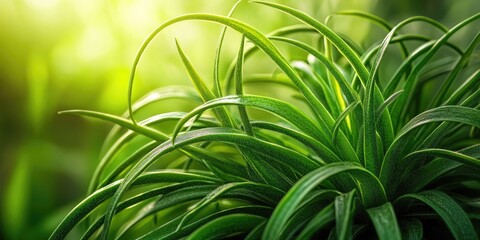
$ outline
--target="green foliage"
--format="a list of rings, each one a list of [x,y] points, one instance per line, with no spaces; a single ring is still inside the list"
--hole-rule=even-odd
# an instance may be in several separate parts
[[[137,55],[130,79],[129,100],[132,96],[134,76],[140,58],[150,43],[163,29],[181,21],[196,20],[214,22],[239,32],[241,40],[237,57],[222,79],[219,64],[221,46],[226,43],[222,29],[215,59],[213,88],[202,78],[177,41],[178,53],[197,92],[182,87],[159,91],[156,98],[129,105],[129,116],[121,117],[91,111],[77,110],[63,112],[97,118],[122,126],[113,129],[105,144],[107,150],[92,179],[88,196],[72,210],[52,235],[51,239],[65,238],[73,228],[88,227],[83,238],[88,238],[195,239],[241,238],[252,239],[297,239],[326,238],[351,239],[406,239],[439,238],[434,234],[437,228],[447,228],[454,239],[477,239],[480,183],[480,90],[478,54],[479,34],[464,48],[449,40],[480,18],[478,13],[450,29],[427,17],[413,17],[393,26],[379,17],[356,11],[341,12],[335,18],[355,17],[381,26],[389,32],[383,39],[370,39],[357,43],[303,12],[279,4],[253,1],[259,7],[266,7],[296,18],[307,26],[290,26],[266,35],[253,27],[231,17],[235,9],[227,16],[207,14],[189,14],[166,21],[148,37]],[[137,122],[143,109],[158,101],[179,97],[198,105],[187,113],[158,113],[147,111],[149,117]],[[281,72],[259,78],[247,78],[247,64],[256,49],[263,51]],[[308,52],[308,62],[289,62],[277,47],[284,44]],[[405,26],[420,23],[425,28],[440,29],[442,35],[437,38],[416,33],[412,35]],[[262,84],[261,90],[282,93],[282,99],[248,94],[250,84]],[[293,34],[311,36],[320,44],[316,47],[294,38]],[[175,126],[164,123],[173,121]]]

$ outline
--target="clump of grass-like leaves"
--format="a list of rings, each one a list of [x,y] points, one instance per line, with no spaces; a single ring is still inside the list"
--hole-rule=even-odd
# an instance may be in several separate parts
[[[254,1],[257,5],[274,9],[299,20],[303,25],[287,26],[265,36],[253,27],[231,17],[208,14],[189,14],[172,19],[159,26],[147,39],[137,55],[130,80],[129,97],[130,103],[135,69],[145,49],[155,36],[165,28],[181,21],[202,20],[224,25],[217,50],[212,88],[201,78],[177,41],[178,52],[195,88],[179,87],[160,88],[129,107],[129,113],[122,117],[92,111],[76,110],[63,112],[97,118],[116,124],[106,142],[106,151],[91,181],[89,195],[68,214],[52,235],[51,239],[64,238],[73,228],[82,230],[83,238],[198,239],[238,238],[253,239],[414,239],[433,238],[478,239],[480,183],[480,75],[477,46],[480,42],[480,34],[476,33],[465,48],[450,41],[458,32],[480,18],[479,13],[450,28],[426,17],[411,17],[393,26],[376,16],[354,11],[337,13],[328,19],[352,17],[372,22],[386,30],[384,39],[369,39],[371,45],[364,49],[365,43],[356,43],[303,12],[278,4]],[[239,32],[242,36],[237,57],[224,78],[219,73],[220,53],[226,27]],[[196,105],[191,111],[159,113],[142,120],[135,119],[136,113],[149,105],[179,98]],[[281,72],[276,74],[244,74],[244,62],[258,50],[267,55]],[[290,61],[277,49],[282,44],[308,53],[308,61]],[[424,29],[432,28],[442,33],[435,39],[425,35],[406,33],[404,27],[420,21]],[[282,100],[265,96],[247,94],[247,89],[283,92]],[[293,34],[310,35],[320,39],[318,48],[295,39]]]

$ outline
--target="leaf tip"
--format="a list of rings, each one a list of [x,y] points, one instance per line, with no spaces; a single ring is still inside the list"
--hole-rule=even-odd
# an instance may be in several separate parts
[[[70,114],[74,114],[78,112],[78,110],[61,110],[63,111],[58,111],[57,114],[60,115]]]

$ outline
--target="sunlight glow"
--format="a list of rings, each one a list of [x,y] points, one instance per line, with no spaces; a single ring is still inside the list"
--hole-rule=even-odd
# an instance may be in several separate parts
[[[55,8],[59,4],[59,0],[25,0],[25,3],[30,7],[34,9],[41,10],[50,10]]]

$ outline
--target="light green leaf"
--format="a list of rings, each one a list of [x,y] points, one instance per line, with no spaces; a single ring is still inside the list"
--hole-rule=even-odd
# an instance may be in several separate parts
[[[222,16],[211,14],[203,14],[200,13],[196,14],[189,14],[174,18],[167,21],[162,24],[150,34],[144,42],[137,54],[136,58],[133,65],[129,81],[129,93],[128,98],[130,115],[132,115],[131,99],[133,82],[136,69],[139,62],[140,58],[148,45],[160,31],[169,26],[178,22],[189,20],[201,20],[215,22],[229,27],[241,33],[253,43],[267,54],[292,81],[303,94],[310,105],[312,105],[313,109],[320,109],[321,105],[310,90],[306,86],[296,72],[292,68],[280,52],[267,37],[252,27],[244,23],[234,19]],[[136,123],[133,118],[132,121],[135,125]]]
[[[358,101],[356,101],[347,106],[344,110],[336,120],[333,128],[332,135],[332,142],[336,142],[336,138],[340,125],[351,112],[355,110],[355,108],[361,103]]]
[[[310,16],[302,12],[286,6],[270,2],[256,1],[251,2],[261,4],[280,10],[292,16],[309,25],[315,29],[331,42],[346,59],[350,62],[357,73],[361,80],[365,83],[369,77],[369,73],[354,51],[348,45],[348,44],[329,28],[324,25]]]
[[[244,49],[244,43],[245,41],[244,36],[242,36],[241,43],[238,54],[237,59],[237,63],[235,69],[235,84],[236,94],[239,95],[243,95],[243,63],[244,59],[243,55]],[[238,109],[241,119],[243,128],[247,134],[253,136],[254,134],[247,112],[244,106],[243,106],[238,105]]]
[[[220,55],[224,41],[225,35],[227,28],[228,27],[224,26],[221,31],[216,50],[215,54],[214,67],[213,73],[214,85],[214,89],[213,93],[218,97],[222,96],[222,92],[219,73],[220,59]],[[237,8],[238,6],[242,1],[243,0],[238,0],[232,7],[230,11],[227,16],[231,17]]]
[[[276,99],[259,96],[246,95],[238,96],[233,95],[220,98],[210,101],[194,109],[186,116],[178,122],[173,134],[173,138],[174,140],[179,131],[181,126],[187,122],[190,118],[207,110],[208,109],[220,106],[231,105],[237,105],[250,106],[271,112],[281,117],[309,135],[319,140],[325,144],[329,143],[325,135],[328,134],[301,111],[295,107],[285,102]]]
[[[139,100],[134,103],[132,107],[132,113],[135,113],[140,110],[151,104],[159,101],[173,99],[177,99],[188,100],[194,103],[198,104],[202,103],[202,99],[198,95],[192,87],[182,86],[169,86],[156,89],[148,93]],[[112,143],[119,136],[117,136],[122,128],[119,126],[114,126],[108,134],[106,138],[102,147],[102,152],[106,152]],[[121,116],[124,118],[128,118],[129,114],[128,110]]]
[[[178,52],[181,58],[183,63],[186,68],[193,83],[197,91],[205,102],[210,100],[215,99],[215,95],[207,86],[189,60],[180,46],[176,39],[176,44]],[[224,108],[213,109],[220,122],[225,126],[234,126],[233,120],[230,117],[227,110]]]

